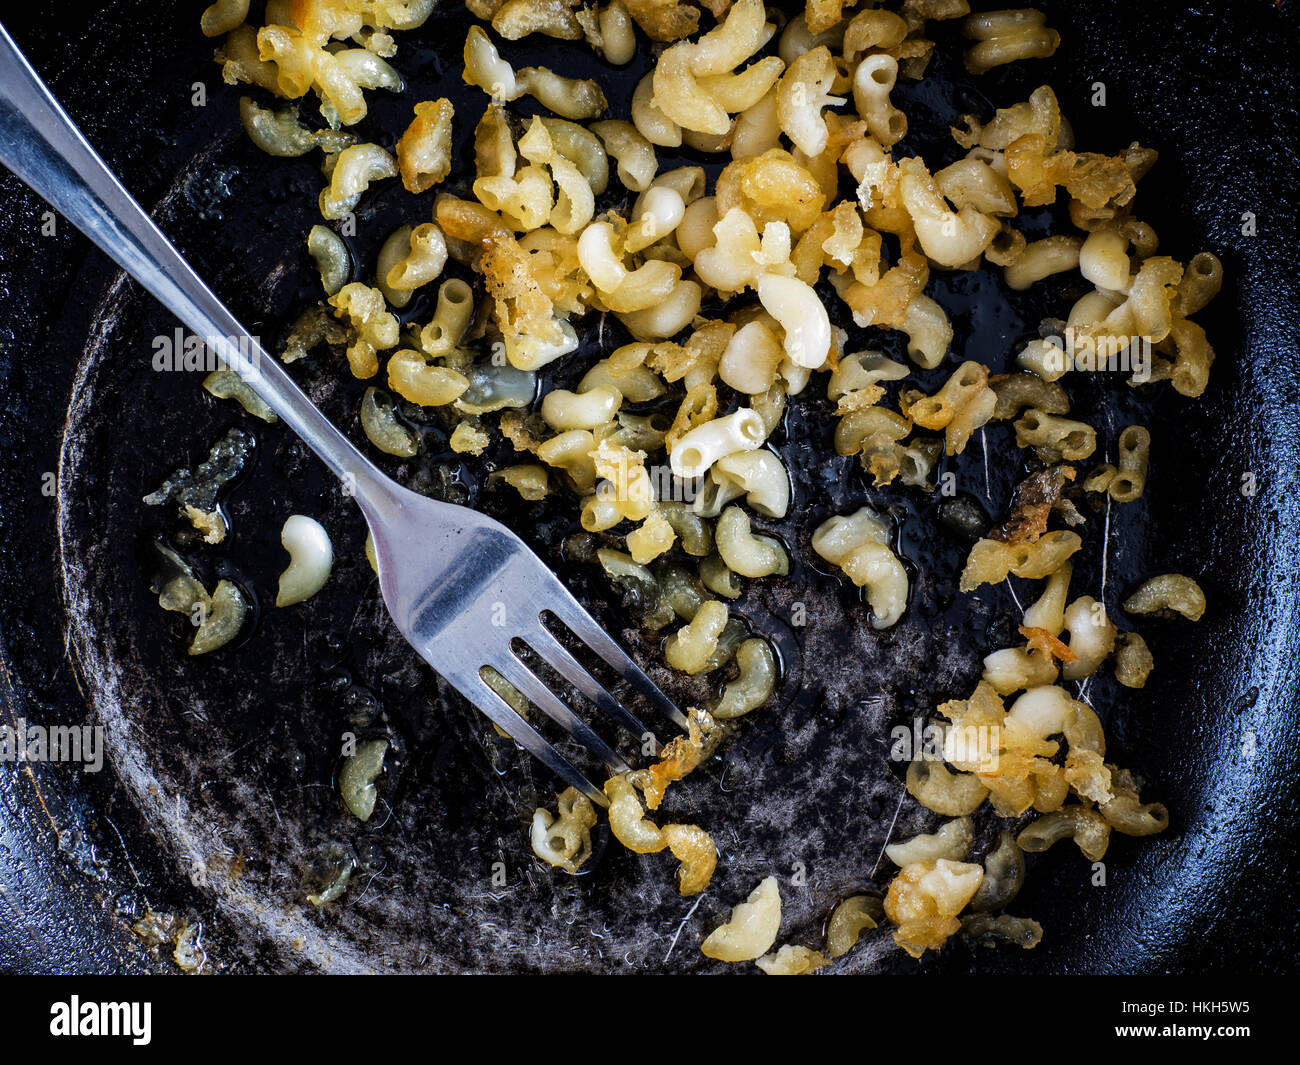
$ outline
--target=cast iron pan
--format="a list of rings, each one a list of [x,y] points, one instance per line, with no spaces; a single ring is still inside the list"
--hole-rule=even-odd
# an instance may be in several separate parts
[[[818,945],[825,916],[841,897],[888,883],[884,841],[932,828],[937,819],[903,798],[902,765],[888,759],[887,732],[970,690],[983,653],[1010,644],[1015,605],[1006,587],[958,598],[954,582],[965,546],[935,521],[939,497],[870,489],[853,463],[826,459],[831,421],[825,400],[800,396],[778,438],[796,481],[792,518],[771,527],[806,561],[810,531],[824,516],[871,502],[890,511],[914,575],[911,607],[900,626],[877,635],[853,589],[805,561],[788,582],[753,584],[736,609],[782,649],[784,685],[773,705],[741,721],[717,760],[671,792],[668,814],[707,826],[722,852],[714,884],[700,900],[681,900],[664,856],[631,856],[601,834],[586,876],[559,875],[531,857],[525,825],[555,784],[426,669],[390,629],[364,556],[362,519],[292,436],[258,425],[256,460],[224,499],[234,534],[220,547],[186,546],[204,579],[233,578],[267,607],[282,562],[277,529],[291,511],[317,515],[333,533],[340,562],[325,592],[294,610],[261,609],[241,643],[204,659],[184,655],[184,623],[160,611],[148,590],[148,541],[176,526],[139,500],[176,466],[193,464],[242,414],[201,394],[198,375],[151,370],[152,341],[175,324],[66,225],[42,235],[44,205],[8,175],[0,177],[0,441],[0,660],[5,719],[104,726],[110,760],[98,775],[60,764],[0,764],[0,971],[175,971],[171,945],[150,945],[131,927],[151,913],[188,924],[204,971],[708,971],[697,943],[766,874],[783,878],[783,941]],[[1013,911],[1045,925],[1039,949],[989,951],[957,942],[914,963],[877,932],[837,966],[845,972],[1294,972],[1297,791],[1297,348],[1297,69],[1294,12],[1264,4],[1042,4],[1065,40],[1053,64],[1023,63],[976,80],[961,72],[952,26],[938,29],[942,56],[922,87],[905,90],[913,129],[903,147],[939,160],[956,156],[946,128],[958,112],[1008,104],[1049,79],[1084,148],[1114,152],[1136,139],[1162,153],[1137,202],[1175,257],[1212,249],[1226,264],[1225,292],[1202,317],[1219,357],[1202,401],[1104,380],[1070,380],[1075,407],[1112,449],[1118,427],[1143,419],[1155,438],[1148,498],[1110,513],[1104,597],[1113,617],[1127,590],[1150,572],[1197,574],[1212,604],[1201,624],[1132,620],[1152,645],[1158,666],[1146,690],[1132,693],[1099,676],[1087,692],[1106,723],[1111,759],[1132,768],[1172,811],[1172,829],[1155,839],[1112,841],[1103,884],[1068,843],[1036,857]],[[317,286],[302,244],[321,180],[311,160],[272,160],[249,144],[191,9],[132,0],[53,20],[16,17],[5,23],[90,139],[251,331],[274,345]],[[570,507],[521,504],[448,452],[444,428],[428,419],[420,458],[387,465],[402,482],[485,509],[521,532],[645,664],[660,660],[601,577],[582,563]],[[1079,293],[1067,278],[1015,298],[984,274],[938,276],[932,287],[957,326],[956,355],[1005,369],[1017,343]],[[451,94],[463,146],[482,105],[458,83],[465,14],[451,1],[424,29],[402,36],[397,64],[411,87],[400,101],[375,92],[363,134],[391,145],[415,98]],[[378,815],[364,828],[342,810],[332,783],[343,732],[388,737],[395,750]],[[1024,470],[1004,423],[943,468],[995,518]],[[294,368],[317,402],[359,439],[356,385],[325,350]],[[390,228],[428,210],[391,183],[363,201],[354,251],[366,268]],[[1100,590],[1103,512],[1092,511],[1075,590]],[[306,902],[345,863],[356,863],[349,892],[321,910]],[[565,385],[617,334],[589,328],[581,357],[550,380]],[[507,51],[518,62],[547,62],[551,48],[532,39]],[[898,354],[898,336],[854,329],[851,340]],[[628,81],[583,58],[579,70],[604,72],[618,102]],[[708,694],[656,672],[683,702]],[[1032,234],[1046,232],[1050,211],[1025,216]],[[1106,85],[1106,107],[1090,105],[1096,81]],[[952,370],[919,375],[928,390]],[[977,855],[994,829],[981,822]]]

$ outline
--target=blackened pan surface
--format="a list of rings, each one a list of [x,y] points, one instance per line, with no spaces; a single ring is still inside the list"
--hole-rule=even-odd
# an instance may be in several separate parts
[[[248,642],[206,660],[186,659],[179,630],[148,596],[144,544],[160,521],[138,502],[175,466],[195,462],[237,417],[200,395],[194,374],[153,372],[151,343],[174,324],[67,229],[42,237],[42,205],[7,177],[0,186],[5,465],[0,500],[5,714],[31,721],[100,722],[109,730],[111,769],[93,776],[62,766],[1,767],[0,969],[167,969],[166,951],[147,950],[128,926],[149,910],[179,914],[200,926],[208,966],[232,971],[301,969],[650,971],[708,969],[697,942],[765,874],[783,877],[783,939],[814,945],[836,900],[888,881],[883,842],[933,825],[902,793],[901,767],[887,759],[886,732],[971,687],[979,656],[1009,640],[1013,604],[1004,590],[954,602],[960,546],[935,528],[935,500],[870,490],[847,464],[826,463],[827,407],[801,399],[784,429],[798,505],[779,531],[804,559],[817,521],[868,500],[891,509],[917,580],[906,622],[882,638],[866,627],[864,607],[830,577],[804,565],[785,586],[750,591],[738,609],[782,645],[788,670],[781,704],[743,721],[719,761],[674,791],[674,810],[709,827],[723,852],[716,880],[698,906],[675,895],[670,862],[600,848],[589,875],[570,880],[536,864],[525,844],[526,821],[553,785],[424,670],[389,630],[361,550],[361,519],[289,436],[259,431],[257,461],[227,499],[235,535],[220,551],[194,552],[205,578],[232,577],[266,600],[282,562],[277,529],[288,512],[314,513],[333,531],[343,561],[326,591],[302,609],[262,613]],[[1107,561],[1108,606],[1145,574],[1174,569],[1201,575],[1212,605],[1202,625],[1144,624],[1159,666],[1136,696],[1099,679],[1089,690],[1111,737],[1110,757],[1137,770],[1174,815],[1171,831],[1151,841],[1115,840],[1101,886],[1079,854],[1062,846],[1037,859],[1014,911],[1045,924],[1044,944],[1032,953],[979,951],[959,944],[914,964],[879,935],[840,964],[848,971],[1292,970],[1296,796],[1296,550],[1297,190],[1294,29],[1266,6],[1044,5],[1065,39],[1056,60],[971,81],[949,57],[911,101],[911,149],[954,154],[945,129],[958,110],[1007,104],[1049,79],[1085,148],[1114,152],[1135,138],[1163,156],[1139,192],[1139,211],[1179,259],[1206,247],[1223,258],[1229,282],[1205,320],[1220,358],[1203,400],[1120,395],[1111,414],[1099,406],[1106,388],[1072,387],[1077,409],[1111,441],[1116,428],[1142,418],[1155,435],[1150,502],[1111,511]],[[99,149],[252,331],[274,342],[315,285],[301,245],[320,180],[309,161],[270,160],[248,145],[190,14],[165,13],[158,31],[130,4],[74,27],[9,26]],[[1003,368],[1015,342],[1074,295],[1066,283],[1014,301],[989,279],[935,284],[958,329],[957,354]],[[562,509],[526,508],[464,474],[452,488],[519,529],[628,643],[637,640],[602,584],[558,554],[571,522]],[[385,734],[400,750],[385,809],[364,832],[341,811],[331,785],[340,734]],[[464,36],[455,14],[403,39],[398,64],[416,92],[470,100],[438,42]],[[960,486],[996,513],[1020,470],[1003,428],[969,451],[950,466]],[[355,434],[356,393],[322,355],[299,369],[316,400]],[[411,202],[391,189],[365,201],[357,250],[365,262]],[[359,863],[349,894],[319,913],[303,900],[342,859]],[[1102,514],[1093,514],[1077,587],[1099,589]],[[375,100],[375,129],[400,130],[410,102]],[[392,467],[399,478],[429,484],[429,462]],[[858,340],[894,349],[896,339],[855,331]],[[205,83],[207,106],[194,106],[194,82]],[[510,53],[545,62],[544,46]],[[446,459],[434,428],[426,450]],[[808,626],[787,624],[801,602]],[[1090,105],[1100,81],[1107,106]]]

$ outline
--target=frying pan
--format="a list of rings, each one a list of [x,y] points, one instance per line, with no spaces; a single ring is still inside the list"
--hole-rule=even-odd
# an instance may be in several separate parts
[[[259,427],[255,460],[223,501],[234,532],[225,546],[191,551],[206,582],[228,576],[266,605],[283,560],[275,536],[288,512],[313,513],[333,532],[340,564],[325,591],[301,609],[260,609],[243,642],[204,659],[185,656],[182,626],[149,594],[148,545],[167,520],[140,502],[175,467],[193,465],[239,416],[201,394],[196,375],[151,370],[152,343],[175,325],[78,235],[9,175],[0,175],[0,255],[0,700],[5,721],[102,725],[109,759],[99,774],[56,763],[0,764],[0,970],[10,972],[175,972],[172,949],[132,930],[149,915],[190,928],[191,964],[207,971],[715,971],[697,943],[766,874],[782,878],[783,941],[818,946],[825,917],[841,897],[888,884],[885,840],[933,829],[936,819],[903,797],[902,765],[888,758],[888,731],[971,689],[981,656],[1013,639],[1014,585],[959,598],[954,585],[965,545],[938,523],[939,497],[871,489],[851,463],[827,458],[831,416],[826,401],[802,396],[777,437],[795,478],[795,507],[773,530],[804,560],[817,522],[868,501],[891,513],[914,579],[909,613],[893,631],[874,633],[860,598],[817,564],[802,562],[786,583],[750,587],[736,609],[781,650],[783,681],[773,704],[740,721],[718,758],[673,790],[669,813],[701,822],[720,845],[719,873],[704,897],[681,900],[664,856],[631,856],[599,832],[588,873],[569,878],[535,862],[525,840],[532,808],[552,801],[555,784],[424,669],[386,623],[353,509],[291,436]],[[1102,590],[1112,617],[1125,593],[1151,572],[1187,571],[1205,587],[1211,606],[1200,625],[1133,619],[1157,657],[1149,686],[1133,693],[1099,677],[1087,692],[1106,724],[1110,759],[1133,769],[1173,816],[1163,836],[1113,840],[1101,878],[1067,843],[1030,859],[1030,877],[1010,909],[1045,926],[1038,949],[988,951],[959,942],[915,962],[876,932],[836,966],[843,972],[1295,972],[1298,780],[1296,469],[1300,467],[1297,253],[1297,30],[1293,5],[1131,3],[1041,4],[1064,40],[1054,62],[1017,64],[976,80],[961,72],[952,26],[937,28],[941,54],[928,81],[908,90],[909,150],[952,158],[946,127],[959,112],[1007,105],[1049,79],[1084,148],[1115,152],[1135,139],[1161,152],[1137,205],[1176,258],[1209,248],[1225,262],[1225,290],[1202,316],[1219,357],[1202,400],[1096,380],[1069,382],[1076,409],[1112,447],[1117,429],[1141,418],[1155,438],[1148,496],[1133,506],[1091,512],[1075,589]],[[191,9],[122,0],[85,6],[80,17],[6,16],[6,25],[94,145],[251,331],[274,344],[318,285],[302,247],[321,179],[310,160],[271,160],[248,144]],[[585,563],[569,504],[522,505],[447,451],[445,430],[429,420],[420,459],[390,466],[403,482],[482,508],[516,528],[683,703],[709,695],[666,674],[618,595]],[[1005,369],[1018,343],[1079,292],[1068,278],[1013,296],[993,278],[949,275],[931,285],[957,326],[956,355]],[[410,85],[401,101],[375,93],[363,133],[390,145],[416,98],[452,95],[461,150],[477,113],[459,82],[460,5],[448,2],[424,29],[403,36],[397,63]],[[395,753],[376,818],[362,827],[342,810],[332,783],[342,733],[389,738]],[[998,518],[1024,469],[1004,426],[946,465],[964,494]],[[327,354],[295,366],[314,399],[354,434],[358,392]],[[363,202],[353,253],[368,266],[384,234],[417,211],[400,189],[381,188]],[[547,383],[564,386],[613,338],[589,328],[580,356]],[[305,901],[350,865],[349,891],[322,909]],[[552,48],[530,39],[507,52],[522,63],[554,62]],[[898,355],[898,337],[856,329],[851,339]],[[979,822],[976,855],[989,845],[995,825]],[[1045,233],[1049,211],[1025,219]],[[931,390],[945,371],[919,375]]]

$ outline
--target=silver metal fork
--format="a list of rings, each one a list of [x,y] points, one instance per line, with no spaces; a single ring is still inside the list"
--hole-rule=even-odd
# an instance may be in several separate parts
[[[4,30],[0,26],[0,161],[60,212],[217,352],[324,462],[356,498],[373,535],[383,598],[397,627],[424,659],[514,740],[598,804],[605,802],[602,791],[484,681],[483,667],[494,669],[565,731],[617,773],[629,769],[619,754],[571,709],[516,652],[513,644],[522,643],[640,742],[651,732],[604,687],[541,622],[549,611],[665,716],[684,729],[685,718],[674,704],[596,622],[521,539],[498,522],[463,507],[431,500],[401,487],[383,474],[311,403],[276,360],[267,355],[195,273],[95,153]]]

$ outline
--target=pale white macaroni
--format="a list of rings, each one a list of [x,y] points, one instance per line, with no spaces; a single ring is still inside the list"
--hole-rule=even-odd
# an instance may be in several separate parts
[[[324,586],[330,575],[334,559],[332,545],[328,534],[321,524],[310,517],[294,514],[285,521],[281,534],[281,543],[290,557],[290,563],[280,576],[276,605],[282,607],[298,604],[312,597]]]
[[[704,940],[701,949],[706,956],[727,962],[755,960],[768,952],[774,944],[781,924],[781,898],[776,878],[769,876],[761,882],[745,900],[733,907],[729,920],[717,928]]]

